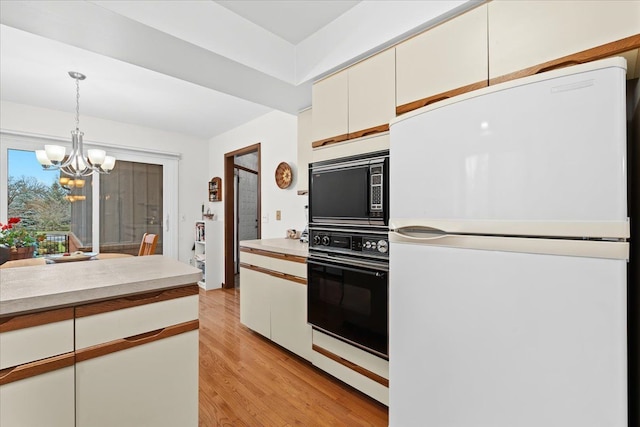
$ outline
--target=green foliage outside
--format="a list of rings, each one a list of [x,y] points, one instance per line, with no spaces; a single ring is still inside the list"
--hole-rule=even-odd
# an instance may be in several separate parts
[[[24,227],[31,231],[37,232],[58,231],[70,231],[71,203],[65,199],[66,191],[56,182],[48,186],[35,178],[22,176],[18,178],[10,176],[8,182],[8,217],[19,217]]]

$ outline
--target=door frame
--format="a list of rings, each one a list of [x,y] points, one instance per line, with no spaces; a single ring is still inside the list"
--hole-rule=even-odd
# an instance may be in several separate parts
[[[225,153],[224,160],[224,219],[224,279],[223,288],[234,288],[235,284],[234,278],[235,274],[234,267],[234,248],[235,226],[237,221],[235,209],[234,196],[234,188],[235,182],[234,178],[235,156],[246,154],[253,152],[257,152],[258,161],[257,166],[257,213],[258,221],[257,236],[261,239],[261,143],[257,143],[231,152]]]

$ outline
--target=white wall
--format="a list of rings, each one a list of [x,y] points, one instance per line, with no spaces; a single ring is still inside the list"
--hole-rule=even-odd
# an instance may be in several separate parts
[[[258,143],[261,143],[261,179],[262,239],[271,238],[284,238],[288,228],[304,229],[306,222],[304,207],[308,202],[307,196],[299,196],[296,191],[297,165],[297,117],[283,112],[273,111],[210,140],[209,153],[209,177],[218,176],[222,177],[224,173],[224,154]],[[278,164],[284,161],[290,164],[294,172],[294,180],[291,186],[284,190],[277,187],[274,173]],[[225,220],[223,203],[208,203],[211,212],[216,214],[220,223]],[[221,245],[216,253],[207,254],[207,264],[213,264],[210,257],[216,257],[215,265],[223,265],[224,254]],[[216,274],[213,283],[222,283],[224,275],[224,270],[217,273],[211,272],[207,274]],[[276,210],[281,210],[281,221],[276,221]],[[268,215],[268,221],[264,221]]]
[[[80,128],[85,134],[85,141],[114,146],[175,153],[180,154],[179,167],[179,180],[178,209],[179,215],[178,248],[179,260],[187,263],[192,256],[193,234],[194,221],[200,218],[201,205],[207,198],[207,154],[208,148],[207,141],[194,137],[118,122],[80,115]],[[62,138],[70,138],[70,133],[75,123],[74,114],[2,101],[0,105],[0,130]]]

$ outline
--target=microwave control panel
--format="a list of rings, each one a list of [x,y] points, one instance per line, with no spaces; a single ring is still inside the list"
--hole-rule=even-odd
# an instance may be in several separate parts
[[[382,217],[383,213],[383,192],[384,170],[383,164],[375,164],[370,166],[370,208],[371,216],[376,217]]]

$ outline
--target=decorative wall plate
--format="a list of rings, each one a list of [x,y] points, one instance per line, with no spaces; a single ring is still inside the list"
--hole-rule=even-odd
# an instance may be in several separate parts
[[[279,188],[284,189],[289,187],[292,181],[293,177],[291,167],[285,162],[281,162],[277,167],[275,171],[275,181]]]

